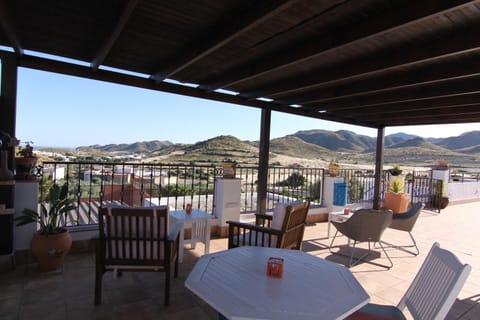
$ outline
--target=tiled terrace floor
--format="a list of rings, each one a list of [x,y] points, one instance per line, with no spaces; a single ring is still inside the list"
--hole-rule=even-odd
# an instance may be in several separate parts
[[[69,254],[63,271],[47,274],[41,274],[37,272],[34,265],[18,266],[15,271],[0,274],[0,320],[11,319],[151,319],[217,319],[217,314],[201,300],[197,298],[184,287],[184,281],[199,256],[203,251],[203,247],[200,243],[195,250],[186,250],[184,262],[180,266],[180,274],[178,279],[173,280],[171,303],[169,307],[163,307],[163,274],[149,273],[127,273],[122,277],[114,280],[109,272],[104,277],[104,299],[102,305],[95,308],[93,304],[94,282],[94,257],[93,253]],[[371,296],[371,302],[396,304],[410,283],[433,242],[438,241],[443,247],[452,251],[465,263],[472,265],[473,270],[447,319],[480,319],[480,263],[480,220],[478,216],[480,209],[480,202],[452,205],[438,214],[424,211],[418,221],[413,233],[422,253],[416,257],[395,249],[388,249],[395,266],[388,270],[364,262],[350,269]],[[304,251],[329,260],[339,261],[337,257],[330,254],[328,247],[330,240],[326,238],[327,223],[318,223],[306,228]],[[404,243],[409,241],[408,234],[388,229],[383,238],[391,243]],[[211,242],[211,251],[214,252],[226,249],[227,239],[216,239]],[[386,260],[382,257],[373,261],[382,262]],[[341,238],[339,244],[346,243],[345,238]]]

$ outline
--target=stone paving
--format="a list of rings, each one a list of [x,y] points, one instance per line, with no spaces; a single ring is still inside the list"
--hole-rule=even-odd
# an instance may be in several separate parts
[[[164,273],[125,273],[121,278],[113,279],[110,272],[104,276],[103,301],[101,306],[95,307],[93,303],[94,283],[94,256],[92,252],[69,254],[63,270],[46,274],[37,273],[34,263],[19,266],[13,271],[0,273],[0,320],[13,319],[25,320],[36,319],[185,319],[218,319],[218,313],[184,287],[184,282],[189,272],[203,251],[203,244],[198,244],[195,250],[186,249],[184,262],[180,266],[180,276],[173,280],[171,303],[169,307],[163,307],[163,293]],[[400,250],[391,248],[387,249],[395,265],[389,270],[370,263],[360,263],[350,269],[370,295],[373,303],[396,304],[406,290],[433,243],[438,241],[441,246],[455,253],[462,262],[470,264],[473,268],[467,282],[446,319],[480,319],[480,220],[477,216],[480,210],[480,201],[449,206],[439,214],[428,211],[423,211],[413,232],[421,251],[420,256],[414,256]],[[322,222],[306,227],[303,250],[311,254],[340,263],[346,263],[346,260],[330,253],[329,246],[331,239],[326,238],[327,230],[327,222]],[[384,240],[397,244],[407,244],[410,240],[407,233],[388,229],[384,235]],[[227,246],[227,239],[213,239],[211,243],[211,252],[225,250]],[[386,259],[382,256],[378,256],[370,262],[386,263]],[[341,236],[336,243],[341,247],[347,243],[345,238]]]

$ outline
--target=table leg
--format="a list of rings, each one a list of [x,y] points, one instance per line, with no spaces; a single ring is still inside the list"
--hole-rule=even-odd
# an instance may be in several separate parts
[[[328,213],[328,218],[327,233],[327,239],[330,238],[330,234],[331,222],[331,215],[332,214]]]
[[[205,242],[204,240],[205,246],[205,254],[208,254],[209,252],[210,241],[211,235],[211,231],[210,220],[208,217],[206,220],[205,232],[204,236]]]
[[[182,226],[180,233],[179,253],[179,258],[178,256],[179,263],[181,263],[183,262],[184,248],[184,226]]]
[[[196,243],[198,235],[197,223],[193,222],[192,223],[191,234],[190,245],[191,249],[195,249],[196,245]]]

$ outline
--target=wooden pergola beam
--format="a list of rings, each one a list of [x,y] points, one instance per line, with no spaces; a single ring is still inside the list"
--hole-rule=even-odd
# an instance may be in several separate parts
[[[360,108],[370,106],[392,103],[400,103],[420,99],[451,96],[453,95],[473,93],[479,92],[480,74],[474,74],[474,75],[440,81],[423,85],[416,86],[397,89],[385,92],[376,93],[372,94],[360,95],[353,97],[339,98],[321,102],[311,101],[301,104],[307,108],[312,108],[318,110],[324,110],[334,111]]]
[[[437,2],[435,7],[424,1],[408,2],[396,10],[393,10],[389,16],[383,16],[382,19],[370,19],[359,25],[349,25],[345,26],[345,30],[338,30],[334,33],[317,35],[313,38],[303,40],[302,43],[296,44],[288,43],[289,47],[282,50],[278,50],[277,54],[262,58],[255,62],[249,62],[249,66],[242,65],[232,70],[227,70],[224,74],[206,83],[202,83],[202,88],[210,90],[215,90],[219,88],[228,89],[238,83],[253,79],[315,58],[328,53],[332,53],[340,48],[346,49],[351,46],[352,48],[356,45],[362,42],[384,36],[401,28],[406,28],[419,22],[436,16],[440,16],[459,9],[465,6],[471,6],[475,4],[470,1],[457,1],[455,2],[442,0]],[[292,48],[302,48],[300,49],[292,50]],[[336,10],[342,10],[341,6]],[[344,35],[340,38],[338,34]],[[350,10],[353,4],[347,9]],[[322,42],[317,40],[322,38]],[[251,68],[252,64],[256,68]]]
[[[102,47],[98,51],[92,61],[90,65],[93,70],[97,70],[101,64],[102,64],[114,45],[117,40],[124,29],[139,0],[129,0],[125,5],[123,10],[109,37],[105,41]]]
[[[275,82],[271,82],[251,90],[246,87],[244,96],[249,98],[266,97],[282,101],[291,101],[299,97],[308,97],[309,92],[319,92],[320,89],[343,83],[351,83],[362,82],[370,78],[379,77],[389,73],[400,72],[405,69],[425,64],[438,65],[441,69],[442,61],[456,57],[462,59],[470,53],[474,58],[480,51],[480,38],[468,30],[463,30],[451,36],[447,47],[444,38],[435,38],[429,42],[425,42],[415,47],[410,47],[407,52],[402,48],[396,48],[364,59],[354,60],[338,66],[313,70],[308,74],[303,74],[299,77],[287,78]],[[480,32],[480,26],[471,29]],[[460,68],[463,63],[459,63]]]
[[[438,110],[461,107],[467,107],[469,106],[474,107],[480,104],[480,92],[477,93],[456,95],[440,97],[436,97],[429,99],[410,100],[410,101],[364,107],[353,109],[348,113],[352,116],[360,116],[365,115],[367,116],[384,113],[396,114],[406,112],[412,112],[424,110],[432,111],[433,110]]]
[[[17,56],[19,56],[23,54],[23,49],[17,35],[15,31],[15,29],[8,15],[8,13],[5,4],[5,0],[0,0],[0,25],[2,29],[3,29]]]
[[[462,78],[480,74],[480,62],[476,54],[469,58],[455,59],[450,59],[442,63],[434,63],[416,68],[401,68],[393,74],[392,72],[386,72],[377,76],[369,77],[339,85],[334,87],[330,86],[307,91],[287,97],[289,100],[318,103],[336,100],[346,98],[354,98],[363,95],[370,94],[374,94],[402,89],[426,86],[447,81],[455,81]],[[282,101],[282,97],[274,95],[270,98],[280,98],[276,101]]]
[[[262,2],[255,4],[255,10],[248,11],[246,15],[236,18],[232,17],[228,17],[228,21],[222,21],[206,32],[204,36],[197,39],[186,47],[178,52],[168,60],[162,63],[155,73],[150,77],[156,81],[160,82],[184,69],[228,43],[246,32],[262,23],[271,17],[276,15],[299,0],[283,0],[271,3],[267,2]]]

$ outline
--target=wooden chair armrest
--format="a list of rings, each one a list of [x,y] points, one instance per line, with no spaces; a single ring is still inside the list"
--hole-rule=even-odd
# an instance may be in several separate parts
[[[272,215],[262,214],[255,214],[255,224],[259,226],[268,227],[270,228],[273,217]]]
[[[260,218],[268,220],[272,220],[273,218],[273,216],[268,214],[255,214],[256,218]]]
[[[231,226],[232,227],[241,228],[246,230],[247,231],[253,231],[260,232],[268,234],[276,235],[280,235],[282,234],[281,230],[274,229],[256,225],[248,223],[243,223],[235,221],[226,221],[229,225],[229,230]]]
[[[257,246],[265,246],[270,247],[274,238],[273,236],[281,237],[283,231],[274,229],[247,223],[243,223],[234,221],[227,221],[229,226],[228,237],[228,249],[244,245]]]

